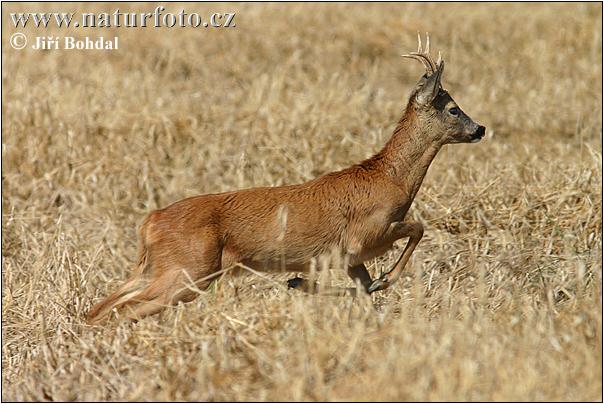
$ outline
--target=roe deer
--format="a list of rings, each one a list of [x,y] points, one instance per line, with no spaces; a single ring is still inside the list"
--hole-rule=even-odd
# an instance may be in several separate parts
[[[307,271],[312,259],[335,250],[346,258],[348,275],[370,293],[387,288],[397,280],[423,235],[423,226],[406,218],[407,213],[437,152],[444,144],[477,142],[485,135],[485,127],[477,124],[462,111],[441,84],[444,64],[440,57],[436,63],[429,54],[429,37],[424,51],[419,37],[418,51],[402,56],[422,62],[426,71],[411,94],[403,115],[390,138],[381,151],[369,159],[345,169],[327,174],[303,184],[275,187],[257,188],[191,197],[150,213],[141,226],[138,264],[132,276],[115,292],[92,308],[87,316],[88,323],[97,323],[108,317],[114,308],[121,309],[128,318],[137,319],[157,312],[166,306],[192,300],[197,294],[194,289],[203,290],[226,269],[240,263],[257,270],[268,271],[284,268],[288,271]],[[381,255],[392,248],[394,242],[409,236],[406,247],[391,269],[373,281],[363,262]],[[299,283],[297,278],[289,281],[292,287]]]

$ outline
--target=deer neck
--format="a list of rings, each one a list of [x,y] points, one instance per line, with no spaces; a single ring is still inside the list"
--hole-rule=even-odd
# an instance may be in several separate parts
[[[423,127],[413,113],[407,112],[400,121],[391,138],[380,153],[386,173],[403,189],[405,195],[409,197],[409,203],[414,199],[424,179],[429,167],[442,145],[438,142],[430,141],[431,136]]]

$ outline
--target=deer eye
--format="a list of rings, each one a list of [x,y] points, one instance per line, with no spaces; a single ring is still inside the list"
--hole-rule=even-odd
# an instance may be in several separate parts
[[[453,107],[448,110],[448,112],[453,116],[458,116],[460,111],[459,108],[455,107]]]

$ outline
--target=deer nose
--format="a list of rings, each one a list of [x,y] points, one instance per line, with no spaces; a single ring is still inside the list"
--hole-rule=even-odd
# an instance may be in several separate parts
[[[481,140],[484,137],[485,133],[485,127],[481,125],[476,129],[476,130],[471,136],[471,142],[477,142]]]

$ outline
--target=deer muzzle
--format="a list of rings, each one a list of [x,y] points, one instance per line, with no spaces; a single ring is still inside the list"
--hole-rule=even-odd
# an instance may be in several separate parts
[[[474,143],[478,142],[483,138],[485,134],[485,130],[486,130],[484,126],[480,125],[476,130],[471,136],[471,142]]]

